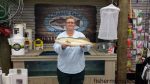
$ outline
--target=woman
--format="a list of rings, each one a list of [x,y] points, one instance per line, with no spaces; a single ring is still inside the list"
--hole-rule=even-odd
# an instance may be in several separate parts
[[[83,45],[72,47],[68,45],[64,44],[54,43],[54,50],[58,53],[57,70],[57,75],[59,84],[83,84],[84,80],[85,70],[84,71],[85,67],[85,61],[84,52],[89,51],[89,50],[91,46],[89,45]],[[66,31],[65,31],[61,33],[57,36],[57,40],[59,38],[67,37],[78,38],[85,38],[85,35],[82,33],[75,30],[74,30],[76,25],[75,24],[75,18],[71,16],[69,16],[68,18],[67,16],[66,23]]]

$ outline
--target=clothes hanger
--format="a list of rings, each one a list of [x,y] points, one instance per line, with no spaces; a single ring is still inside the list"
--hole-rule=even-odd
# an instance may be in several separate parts
[[[111,0],[111,4],[107,6],[102,8],[102,10],[105,9],[112,9],[120,11],[120,8],[119,8],[114,5],[114,0]]]
[[[111,3],[111,4],[107,6],[102,8],[102,10],[105,9],[112,9],[120,11],[120,9]]]

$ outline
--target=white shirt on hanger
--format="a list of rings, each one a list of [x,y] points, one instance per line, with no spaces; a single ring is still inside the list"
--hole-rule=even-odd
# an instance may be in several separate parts
[[[112,4],[109,5],[100,9],[100,17],[101,21],[99,31],[98,38],[106,40],[113,40],[117,39],[117,31],[118,21],[118,17],[120,10],[120,9]]]

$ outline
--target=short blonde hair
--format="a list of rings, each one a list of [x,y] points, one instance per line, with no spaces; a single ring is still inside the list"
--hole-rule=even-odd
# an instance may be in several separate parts
[[[66,18],[66,22],[68,19],[73,19],[76,23],[76,20],[74,16],[67,16]]]

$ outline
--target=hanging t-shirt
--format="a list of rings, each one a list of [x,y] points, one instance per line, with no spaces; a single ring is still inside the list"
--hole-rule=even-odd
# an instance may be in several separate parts
[[[100,39],[109,40],[113,40],[117,39],[117,31],[118,21],[118,17],[120,9],[117,7],[116,8],[113,4],[109,4],[111,5],[104,7],[100,9],[100,17],[101,21],[99,31],[98,38]]]

